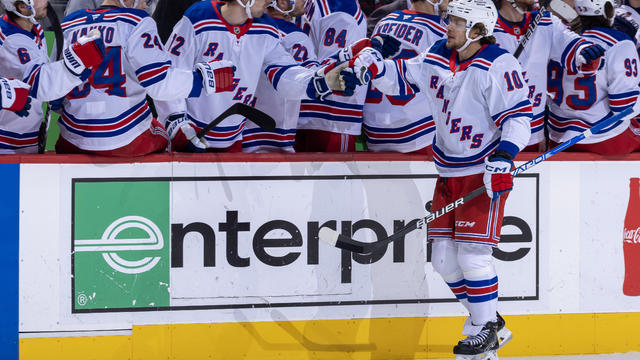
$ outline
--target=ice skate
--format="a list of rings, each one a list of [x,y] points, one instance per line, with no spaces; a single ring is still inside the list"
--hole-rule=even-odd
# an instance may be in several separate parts
[[[512,333],[505,325],[505,321],[499,313],[497,313],[497,323],[498,325],[497,330],[498,346],[498,350],[500,349],[510,341],[513,337]]]
[[[496,351],[499,345],[497,334],[498,322],[488,322],[477,335],[472,335],[462,340],[454,347],[453,351],[457,360],[499,360]]]
[[[505,345],[511,340],[513,336],[511,331],[505,326],[505,321],[503,317],[498,313],[496,313],[497,320],[496,321],[498,325],[497,330],[498,343],[499,345],[497,350],[501,349]],[[482,328],[482,326],[477,326],[473,325],[471,321],[471,317],[470,316],[466,318],[462,333],[462,334],[466,336],[473,335],[477,334]]]

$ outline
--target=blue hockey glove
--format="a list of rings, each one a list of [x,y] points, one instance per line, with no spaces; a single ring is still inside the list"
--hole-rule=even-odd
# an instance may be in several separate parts
[[[371,38],[371,47],[379,51],[383,58],[392,58],[396,56],[400,52],[401,42],[395,38],[389,35],[383,34],[379,34]]]

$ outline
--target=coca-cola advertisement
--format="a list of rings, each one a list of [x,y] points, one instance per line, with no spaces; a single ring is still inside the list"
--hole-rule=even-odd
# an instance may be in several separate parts
[[[625,267],[625,273],[623,287],[623,293],[628,296],[640,296],[640,177],[630,178],[629,189],[629,201],[624,222],[623,237],[623,247]]]

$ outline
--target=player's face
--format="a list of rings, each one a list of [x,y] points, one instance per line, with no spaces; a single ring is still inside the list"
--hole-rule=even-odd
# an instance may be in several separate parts
[[[516,5],[518,5],[522,10],[526,10],[527,11],[535,4],[535,0],[515,0]]]
[[[47,6],[49,1],[47,0],[35,0],[34,3],[35,19],[39,21],[47,17]]]
[[[293,11],[290,14],[291,17],[298,17],[302,16],[305,12],[305,0],[295,0],[294,7]]]
[[[251,8],[251,13],[254,18],[258,18],[262,16],[264,13],[269,2],[271,1],[265,0],[255,0],[254,4]]]
[[[447,40],[446,44],[447,48],[453,49],[457,49],[463,46],[466,41],[466,20],[462,18],[455,16],[449,16],[449,24],[447,27]]]

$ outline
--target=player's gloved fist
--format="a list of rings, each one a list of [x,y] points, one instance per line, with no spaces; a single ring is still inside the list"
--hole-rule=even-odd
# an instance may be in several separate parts
[[[372,47],[371,40],[367,38],[363,38],[348,46],[340,50],[337,55],[339,62],[343,62],[351,60],[355,56],[360,52],[366,48]]]
[[[236,68],[233,63],[227,60],[218,60],[220,61],[204,62],[196,64],[196,70],[199,72],[203,79],[202,83],[203,85],[203,89],[206,95],[210,95],[214,93],[231,91],[233,87],[233,78]]]
[[[498,150],[493,154],[485,159],[485,169],[483,179],[487,194],[493,201],[497,200],[500,195],[513,189],[513,180],[511,175],[511,171],[514,165],[510,155],[507,152]]]
[[[187,119],[186,114],[185,113],[171,115],[167,120],[166,127],[170,138],[172,151],[204,153],[209,146],[208,142],[204,139],[198,138],[195,126],[192,122]]]
[[[605,53],[605,49],[601,46],[597,44],[589,44],[585,45],[581,45],[578,49],[578,59],[577,63],[580,68],[580,71],[584,73],[593,73],[599,68],[600,64],[600,59]]]
[[[374,49],[371,48],[363,50],[358,56],[349,61],[349,65],[353,70],[361,85],[366,85],[373,79],[384,74],[385,70],[384,62],[381,53]]]
[[[389,35],[383,34],[379,34],[371,38],[371,47],[376,50],[378,50],[384,59],[391,58],[395,56],[400,52],[401,42],[395,38]]]
[[[63,57],[66,68],[73,74],[86,80],[91,74],[90,68],[99,64],[103,61],[105,52],[104,44],[99,31],[97,30],[93,30],[86,35],[79,38],[78,41],[63,51]]]
[[[315,72],[307,87],[307,96],[312,99],[324,100],[326,97],[334,92],[340,92],[344,95],[349,96],[353,94],[353,90],[349,95],[349,90],[341,74],[348,66],[348,61],[341,64],[335,63],[322,67]]]
[[[31,105],[31,100],[29,93],[30,88],[29,85],[20,81],[11,79],[0,78],[0,106],[4,109],[15,112],[18,116],[23,117],[28,116]]]

